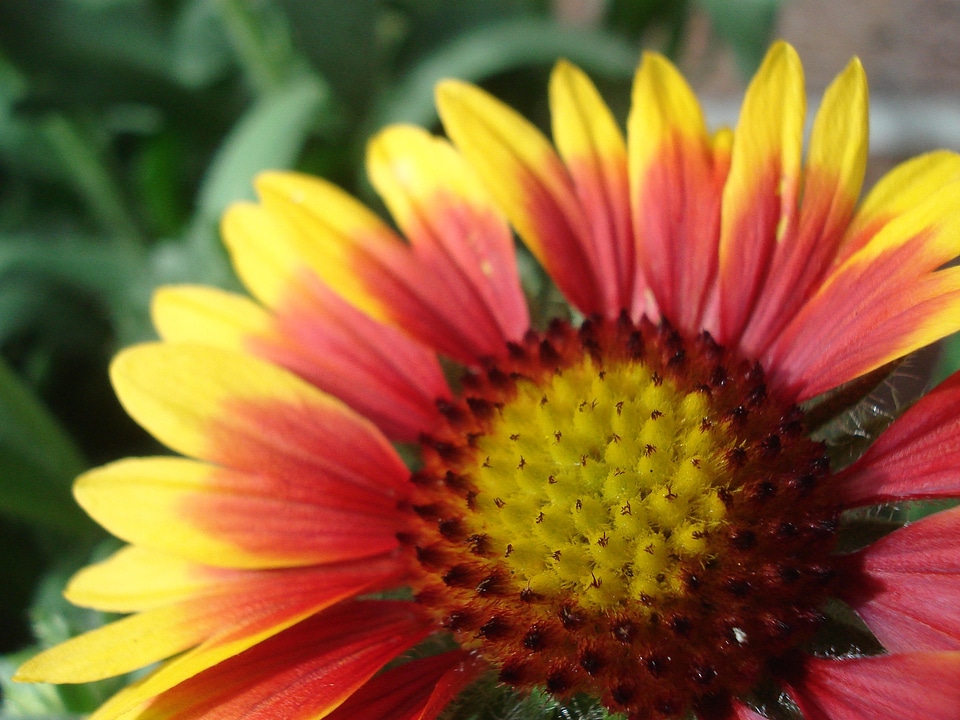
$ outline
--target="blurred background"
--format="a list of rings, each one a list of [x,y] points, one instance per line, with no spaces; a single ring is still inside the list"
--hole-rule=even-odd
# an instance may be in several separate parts
[[[158,452],[153,442],[124,416],[107,382],[106,364],[118,348],[153,336],[148,317],[149,297],[160,283],[194,282],[237,287],[216,233],[219,215],[230,202],[251,196],[250,180],[262,168],[295,168],[332,179],[379,208],[363,176],[363,150],[369,135],[387,123],[402,121],[437,127],[431,89],[438,78],[452,76],[480,83],[546,128],[546,78],[556,58],[566,57],[590,73],[621,120],[627,113],[631,77],[644,47],[674,58],[703,96],[712,125],[734,123],[743,88],[774,36],[796,44],[807,71],[810,106],[853,53],[861,56],[871,82],[873,143],[868,183],[905,156],[938,147],[960,148],[960,4],[953,0],[459,0],[4,0],[0,5],[0,558],[0,678],[4,717],[67,717],[89,711],[117,687],[111,682],[68,688],[12,685],[8,679],[22,657],[105,621],[103,615],[68,607],[59,593],[71,572],[117,547],[72,503],[70,483],[84,469],[122,456]],[[937,360],[936,377],[959,365],[956,347],[948,342]]]

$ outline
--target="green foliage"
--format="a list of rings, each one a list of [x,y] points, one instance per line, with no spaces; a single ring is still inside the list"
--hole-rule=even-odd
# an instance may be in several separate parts
[[[61,551],[60,557],[37,587],[30,613],[31,626],[37,639],[37,645],[0,658],[0,688],[3,694],[2,716],[13,718],[73,718],[91,712],[122,687],[127,678],[116,678],[82,685],[54,686],[43,684],[24,684],[12,682],[12,675],[23,661],[41,649],[51,647],[83,632],[99,627],[109,618],[102,613],[73,606],[62,597],[61,590],[69,576],[80,566],[88,561],[102,560],[119,545],[109,539],[94,550],[89,558],[85,552]]]
[[[469,687],[441,716],[440,720],[526,720],[530,718],[541,720],[624,720],[622,715],[609,713],[594,699],[578,696],[568,702],[561,703],[553,699],[545,692],[536,690],[528,694],[518,693],[496,682],[494,678],[486,678]]]
[[[731,46],[735,54],[739,68],[744,75],[749,75],[759,66],[770,42],[778,11],[784,0],[739,0],[735,3],[728,0],[694,0],[698,5],[708,14],[719,37]]]
[[[431,126],[438,120],[433,100],[433,88],[438,81],[447,76],[477,82],[520,67],[550,67],[558,57],[565,57],[590,72],[625,81],[631,77],[637,62],[637,50],[634,44],[602,29],[577,30],[561,27],[544,18],[522,17],[488,23],[455,37],[412,66],[392,89],[382,94],[372,115],[372,128],[399,121]]]
[[[0,407],[0,504],[10,513],[30,522],[57,531],[88,536],[93,535],[93,524],[75,505],[63,502],[67,487],[77,473],[83,469],[84,463],[72,440],[37,399],[20,381],[9,367],[0,360],[0,395],[5,401]]]
[[[546,0],[333,0],[6,0],[0,4],[0,553],[11,559],[0,566],[1,651],[11,651],[30,642],[25,608],[32,600],[32,631],[47,644],[103,622],[102,615],[71,609],[57,594],[70,572],[81,566],[102,534],[69,497],[72,478],[92,463],[156,451],[158,447],[127,419],[109,391],[105,366],[118,347],[152,337],[148,307],[154,288],[168,282],[192,282],[237,288],[217,234],[218,217],[231,202],[252,197],[252,177],[266,168],[297,168],[327,177],[370,199],[359,169],[367,137],[389,121],[436,124],[432,93],[435,80],[450,75],[489,85],[530,116],[543,118],[546,70],[562,55],[580,64],[601,82],[615,109],[627,107],[631,74],[644,44],[676,55],[693,4],[668,0],[612,0],[592,27],[561,27]],[[66,717],[91,710],[112,687],[109,683],[63,691],[8,683],[22,653],[0,660],[6,715]],[[706,2],[701,3],[744,58],[766,44],[773,3]],[[547,700],[533,696],[524,700],[524,716],[600,718],[596,707],[575,716],[529,705]],[[552,303],[551,286],[532,271],[524,274],[544,305]],[[766,5],[764,13],[744,7]]]

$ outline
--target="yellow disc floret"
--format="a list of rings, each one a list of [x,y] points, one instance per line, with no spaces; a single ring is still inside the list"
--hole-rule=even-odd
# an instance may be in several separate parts
[[[683,592],[682,560],[706,556],[710,551],[709,535],[724,521],[725,506],[719,495],[727,483],[720,452],[731,445],[725,429],[708,423],[708,400],[703,393],[682,391],[640,362],[625,362],[602,366],[586,355],[581,362],[540,381],[518,380],[514,400],[500,409],[488,432],[476,440],[478,466],[472,474],[476,489],[476,512],[470,519],[471,532],[484,534],[492,551],[502,554],[515,579],[547,597],[569,591],[586,608],[611,609],[635,598],[652,608],[658,598]]]

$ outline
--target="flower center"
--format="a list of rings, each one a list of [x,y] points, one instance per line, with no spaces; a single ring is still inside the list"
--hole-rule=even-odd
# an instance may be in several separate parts
[[[622,318],[618,321],[587,320],[579,330],[557,322],[542,336],[532,332],[507,358],[465,378],[461,399],[442,407],[446,423],[423,443],[423,468],[414,474],[411,530],[401,538],[415,556],[416,596],[464,646],[474,648],[498,668],[501,681],[523,688],[541,685],[561,697],[584,691],[631,718],[670,717],[724,703],[760,680],[767,665],[810,636],[828,592],[838,511],[820,490],[829,467],[822,446],[804,437],[801,411],[768,395],[761,368],[727,353],[706,335],[688,341],[668,327]]]
[[[685,593],[683,574],[690,562],[704,563],[711,553],[710,536],[725,524],[727,487],[723,453],[735,441],[723,427],[704,422],[710,406],[704,393],[685,391],[644,364],[622,361],[603,366],[588,355],[576,364],[537,380],[517,378],[514,398],[500,408],[487,433],[474,441],[480,465],[471,472],[476,489],[475,512],[465,518],[471,532],[484,535],[489,550],[502,556],[513,580],[546,597],[569,596],[587,611],[613,610],[638,597],[647,609]]]

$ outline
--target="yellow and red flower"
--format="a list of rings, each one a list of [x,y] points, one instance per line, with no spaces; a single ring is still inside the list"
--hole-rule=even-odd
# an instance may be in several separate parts
[[[698,101],[675,69],[659,55],[646,56],[636,76],[626,139],[586,75],[561,61],[550,80],[554,145],[517,114],[475,87],[450,80],[438,86],[438,106],[450,143],[413,127],[388,127],[369,144],[369,175],[404,237],[330,183],[294,174],[268,173],[256,182],[261,202],[231,208],[222,226],[237,272],[256,300],[204,287],[168,287],[157,294],[153,311],[162,342],[127,349],[112,364],[113,384],[128,413],[180,456],[122,460],[80,477],[75,494],[88,513],[130,546],[73,578],[66,595],[80,605],[132,615],[44,652],[20,669],[20,679],[80,683],[163,663],[104,704],[94,719],[297,718],[431,720],[471,683],[487,673],[523,691],[542,686],[561,699],[583,692],[633,719],[696,716],[705,720],[764,718],[756,688],[776,683],[808,720],[953,719],[960,714],[960,509],[940,512],[851,551],[836,544],[851,511],[883,503],[960,496],[960,376],[951,378],[904,412],[859,459],[838,468],[800,406],[960,329],[960,220],[960,157],[941,151],[894,168],[858,205],[867,150],[867,90],[863,69],[854,59],[827,91],[802,158],[805,111],[802,68],[792,47],[773,46],[747,93],[736,132],[708,133]],[[583,320],[532,328],[517,269],[511,225]],[[837,607],[855,611],[877,642],[825,653],[810,650]],[[416,467],[407,467],[392,443],[415,443]],[[463,376],[450,383],[438,357],[460,365]]]

